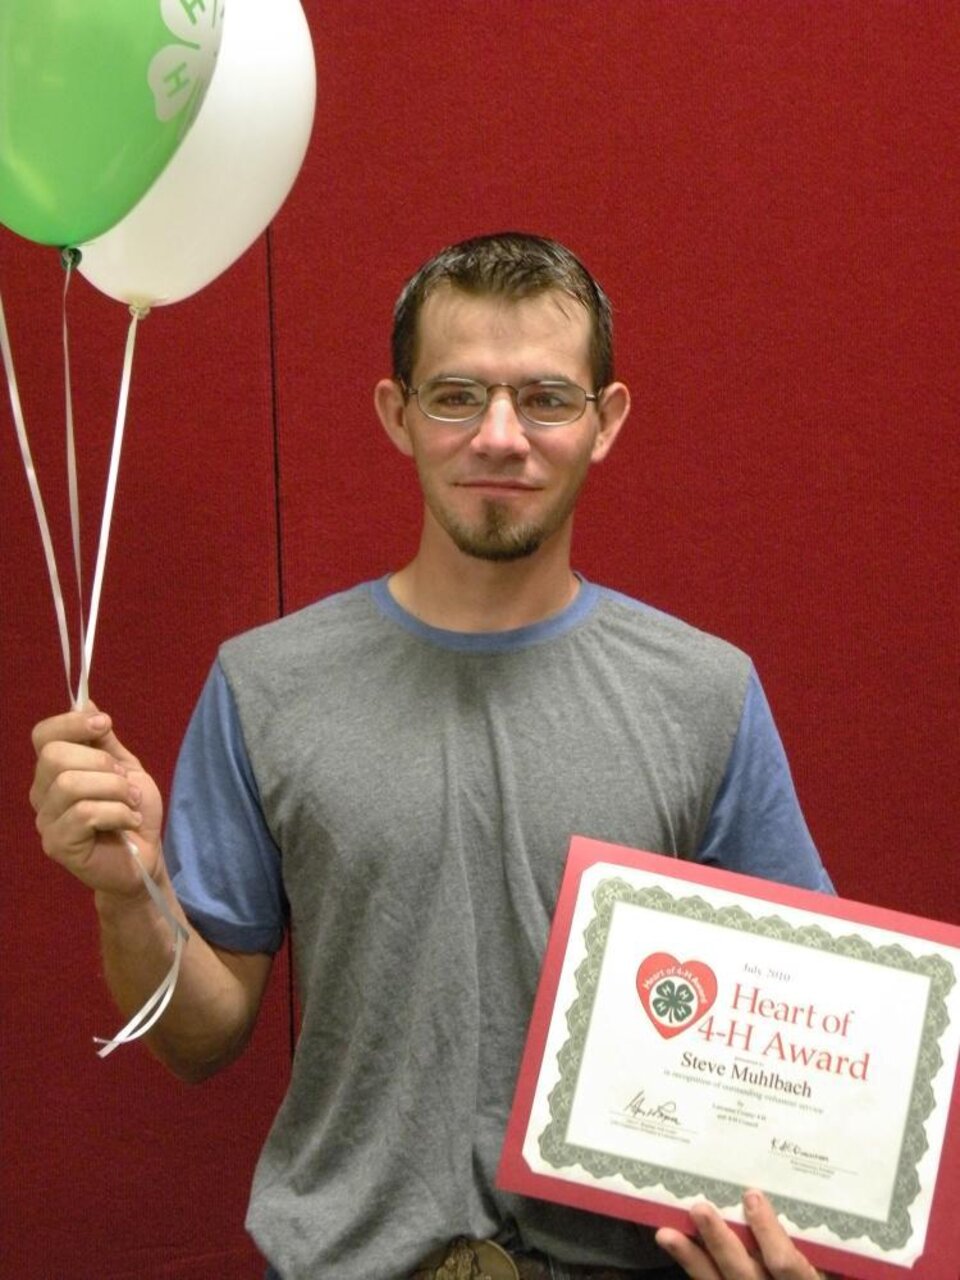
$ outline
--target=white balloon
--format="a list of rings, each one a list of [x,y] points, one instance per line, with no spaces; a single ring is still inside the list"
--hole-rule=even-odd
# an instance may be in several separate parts
[[[299,0],[228,0],[217,64],[204,101],[189,133],[148,192],[122,220],[96,240],[81,246],[80,272],[99,290],[125,303],[144,308],[178,301],[199,290],[228,268],[263,231],[284,201],[300,169],[307,148],[315,110],[316,73],[309,29]]]

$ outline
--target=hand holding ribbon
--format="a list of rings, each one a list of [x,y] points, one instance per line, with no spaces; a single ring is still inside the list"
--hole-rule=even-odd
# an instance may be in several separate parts
[[[157,785],[115,735],[109,717],[90,706],[42,721],[33,732],[38,761],[30,795],[45,852],[101,897],[134,903],[146,894],[174,937],[173,959],[165,978],[135,1016],[109,1041],[96,1037],[103,1058],[121,1044],[145,1034],[158,1020],[172,997],[188,932],[157,885],[162,867],[161,845],[162,803]]]

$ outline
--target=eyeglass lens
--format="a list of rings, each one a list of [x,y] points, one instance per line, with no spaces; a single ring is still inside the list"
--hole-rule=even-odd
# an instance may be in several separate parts
[[[564,425],[575,421],[585,410],[587,399],[586,392],[576,384],[560,381],[539,381],[508,389],[513,393],[518,412],[527,420],[538,425]],[[491,390],[497,389],[469,379],[436,379],[421,385],[416,392],[421,409],[430,417],[443,421],[469,421],[481,415],[486,408]]]

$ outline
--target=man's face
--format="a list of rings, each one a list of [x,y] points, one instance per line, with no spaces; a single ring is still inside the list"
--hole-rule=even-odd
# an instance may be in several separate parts
[[[402,411],[408,450],[416,462],[426,504],[426,536],[445,535],[465,554],[488,560],[512,560],[531,555],[552,538],[569,534],[575,501],[591,461],[604,456],[613,438],[604,428],[604,409],[590,402],[579,420],[566,426],[532,427],[519,418],[509,391],[501,387],[493,393],[482,418],[468,424],[438,422],[425,416],[413,396]],[[487,384],[506,383],[516,386],[543,379],[566,379],[594,393],[589,357],[589,315],[576,301],[555,290],[518,301],[471,295],[445,287],[427,298],[420,315],[414,386],[440,376],[467,377]]]

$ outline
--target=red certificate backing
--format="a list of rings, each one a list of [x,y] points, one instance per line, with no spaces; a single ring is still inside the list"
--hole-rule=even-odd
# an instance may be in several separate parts
[[[546,951],[496,1181],[503,1189],[653,1226],[671,1226],[695,1235],[694,1225],[685,1210],[531,1171],[522,1154],[582,875],[596,862],[639,868],[669,880],[714,887],[752,899],[791,906],[844,921],[863,924],[955,948],[960,947],[959,927],[679,860],[576,836],[571,845]],[[960,1089],[955,1062],[943,1064],[953,1075],[951,1099],[923,1255],[910,1267],[873,1259],[807,1240],[797,1241],[803,1252],[818,1267],[868,1280],[960,1280]],[[750,1234],[743,1225],[733,1221],[732,1228],[745,1240]]]

